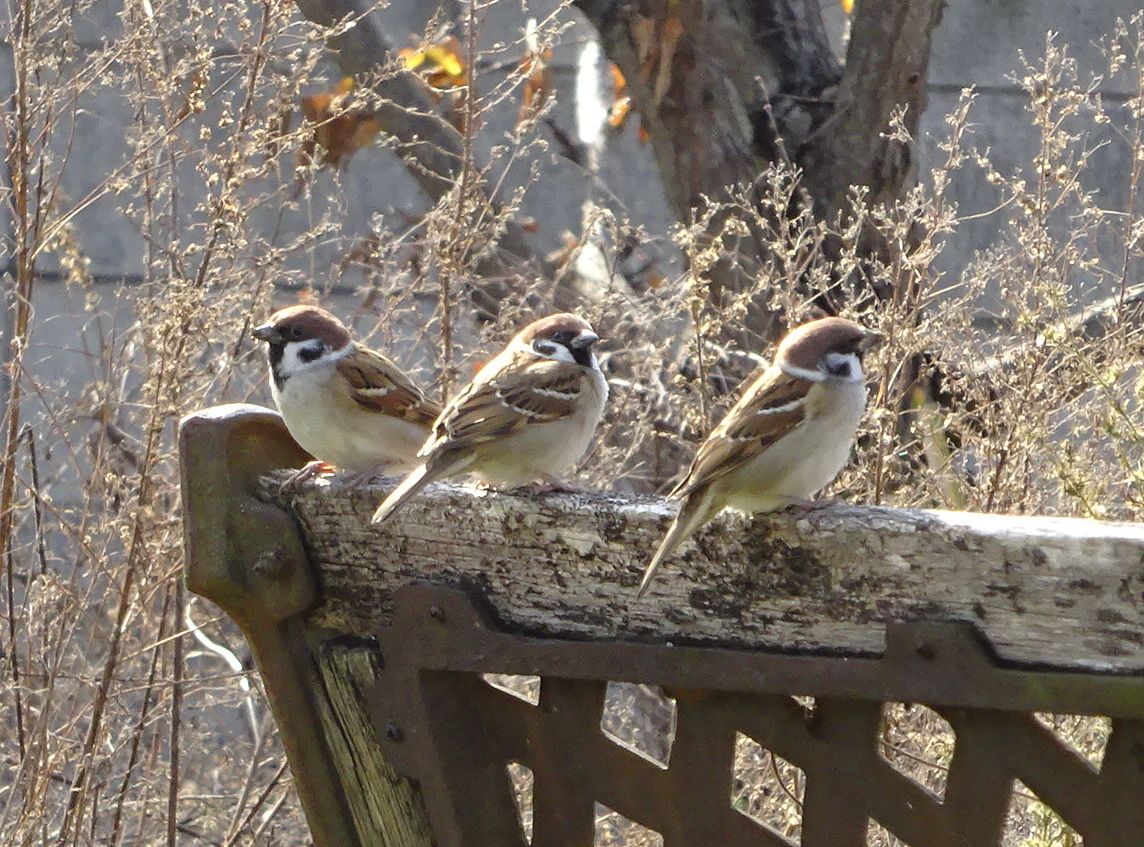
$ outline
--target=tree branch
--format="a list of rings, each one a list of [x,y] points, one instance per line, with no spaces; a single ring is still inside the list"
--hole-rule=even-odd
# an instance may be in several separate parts
[[[818,129],[802,156],[806,183],[820,214],[828,219],[842,210],[850,185],[868,186],[872,203],[891,202],[916,181],[916,163],[911,149],[886,135],[894,111],[904,110],[904,126],[914,138],[926,103],[926,87],[932,35],[942,16],[946,0],[921,0],[904,4],[896,0],[862,0],[856,6],[846,64],[832,116]]]
[[[461,133],[436,113],[436,105],[416,78],[408,73],[386,73],[373,88],[382,100],[376,113],[383,131],[396,140],[399,152],[414,179],[429,197],[437,202],[454,184],[464,159]],[[342,74],[362,78],[382,68],[393,54],[392,46],[368,5],[360,0],[298,0],[298,9],[309,21],[332,28],[346,20],[355,21],[354,25],[331,37],[330,44]],[[503,275],[507,266],[534,263],[542,272],[549,270],[543,260],[534,253],[524,232],[516,222],[509,221],[498,244],[499,261],[487,257],[477,262],[477,270],[484,276]]]

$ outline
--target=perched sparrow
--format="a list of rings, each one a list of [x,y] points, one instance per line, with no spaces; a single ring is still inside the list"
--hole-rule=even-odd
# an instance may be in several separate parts
[[[428,399],[389,359],[352,340],[347,327],[332,314],[315,306],[299,305],[280,310],[252,331],[255,337],[267,343],[272,396],[293,438],[316,459],[285,483],[294,485],[328,463],[361,473],[380,467],[404,472],[415,464],[417,451],[429,433],[430,425],[440,412],[440,405]]]
[[[577,316],[565,313],[548,316],[525,327],[447,406],[433,426],[433,432],[418,454],[424,460],[383,502],[371,519],[378,525],[430,482],[469,471],[488,484],[511,488],[541,479],[556,484],[558,475],[574,465],[585,452],[603,412],[609,389],[592,349],[598,337],[589,324]]]
[[[807,323],[790,332],[779,345],[775,360],[754,382],[703,443],[684,478],[668,496],[684,503],[646,570],[636,598],[641,597],[663,560],[707,521],[728,506],[750,513],[771,512],[803,501],[830,483],[845,464],[867,399],[861,356],[882,337],[842,318],[829,317]]]

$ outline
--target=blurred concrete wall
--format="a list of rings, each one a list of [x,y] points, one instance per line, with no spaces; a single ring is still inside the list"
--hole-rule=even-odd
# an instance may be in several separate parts
[[[978,146],[988,147],[1000,171],[1027,167],[1036,144],[1019,87],[1012,80],[1022,50],[1031,60],[1043,50],[1047,31],[1054,30],[1084,71],[1097,71],[1103,64],[1097,43],[1111,31],[1116,18],[1136,12],[1140,0],[952,0],[937,33],[920,148],[923,173],[942,157],[936,143],[944,133],[944,119],[965,86],[976,85],[980,93],[974,116]],[[132,318],[118,282],[141,279],[147,249],[134,223],[121,211],[119,197],[107,193],[75,217],[75,228],[95,278],[100,309],[89,311],[82,292],[65,288],[52,256],[40,263],[44,276],[35,296],[36,332],[28,360],[29,367],[61,397],[79,397],[100,368],[92,353],[93,339]],[[293,253],[289,262],[328,292],[331,307],[347,316],[354,310],[359,276],[338,271],[338,262],[352,245],[378,227],[400,229],[429,205],[400,163],[380,145],[356,153],[339,175],[322,172],[292,211],[269,206],[253,211],[257,229],[278,229],[278,242],[285,243],[325,216],[335,223],[334,231],[318,245]],[[537,220],[536,247],[540,254],[560,247],[562,232],[580,230],[583,202],[590,197],[611,205],[662,242],[665,262],[672,256],[666,238],[674,221],[666,205],[649,148],[639,143],[634,118],[622,131],[602,133],[598,182],[550,148],[533,156],[541,174],[524,199],[523,214]],[[72,203],[82,199],[125,159],[124,135],[132,123],[131,107],[120,91],[104,89],[82,99],[71,119],[74,131],[58,135],[70,148],[60,195]],[[577,112],[574,96],[580,65],[594,65],[603,102],[610,100],[610,80],[603,59],[583,56],[592,30],[567,10],[571,23],[555,55],[556,123],[570,133],[593,134],[585,124],[600,117]],[[1103,207],[1124,208],[1128,152],[1114,122],[1102,129],[1109,144],[1095,160],[1091,186]],[[986,218],[965,223],[953,237],[941,266],[954,274],[997,237],[997,221]],[[960,172],[952,193],[963,215],[994,209],[1002,195],[973,168]],[[481,34],[486,46],[519,39],[526,17],[521,5],[503,2],[488,11]],[[100,0],[75,31],[80,44],[95,45],[121,31],[119,0]],[[423,27],[430,3],[397,0],[384,13],[399,46]],[[514,99],[491,112],[479,152],[485,158],[513,124],[517,106]],[[1114,78],[1099,87],[1112,112],[1127,121],[1122,104],[1129,92]],[[13,87],[11,47],[0,44],[0,96],[9,97]],[[201,179],[189,178],[180,213],[194,226],[193,206],[202,196]],[[841,49],[845,15],[829,0],[825,8]],[[519,162],[504,183],[508,192],[528,173],[531,162]],[[548,0],[528,8],[527,16],[542,18],[558,5]],[[271,180],[289,181],[291,162],[285,160]],[[338,75],[328,63],[322,69],[330,81]],[[5,217],[0,224],[9,233],[12,223]],[[254,398],[269,401],[258,386]]]
[[[937,159],[935,140],[944,134],[944,118],[965,86],[976,85],[980,93],[974,119],[977,137],[1003,172],[1027,164],[1035,143],[1018,87],[1010,79],[1017,71],[1019,50],[1034,60],[1043,48],[1047,31],[1055,31],[1083,69],[1096,70],[1103,66],[1097,43],[1110,32],[1117,16],[1128,16],[1140,7],[1136,0],[952,0],[937,34],[931,68],[929,106],[923,122],[922,153],[923,170]],[[282,220],[279,240],[285,242],[323,213],[336,212],[342,230],[317,250],[293,258],[317,280],[352,285],[353,280],[333,280],[333,269],[348,244],[371,232],[371,221],[379,214],[382,225],[425,210],[426,202],[393,155],[377,146],[354,154],[338,180],[321,174],[299,210]],[[118,90],[103,90],[79,103],[61,196],[76,201],[96,186],[125,156],[123,138],[132,118],[129,104]],[[657,183],[656,167],[648,149],[636,140],[636,119],[620,132],[605,133],[600,161],[601,181],[612,195],[607,199],[654,235],[665,235],[673,221]],[[76,228],[96,278],[110,282],[142,276],[145,247],[133,223],[119,210],[119,198],[109,193],[76,217]],[[537,246],[541,252],[559,247],[561,232],[580,229],[580,203],[593,189],[580,168],[550,151],[540,158],[541,177],[525,198],[524,214],[538,220]],[[568,11],[561,13],[574,20],[554,58],[559,105],[553,119],[573,135],[577,126],[574,98],[578,61],[592,30]],[[1110,147],[1101,155],[1094,186],[1111,206],[1124,205],[1123,182],[1128,160],[1114,124],[1106,129]],[[487,45],[519,39],[525,17],[520,4],[496,3],[486,15],[481,34]],[[75,30],[79,43],[92,45],[121,31],[119,0],[101,0]],[[430,4],[413,0],[397,0],[383,13],[399,46],[422,27]],[[958,180],[953,193],[965,213],[991,209],[999,199],[998,192],[968,171]],[[951,266],[961,265],[989,243],[997,225],[984,221],[964,225],[951,252]],[[489,115],[489,132],[482,134],[482,154],[501,142],[515,115],[515,101]],[[0,97],[12,92],[10,46],[0,44]],[[1110,80],[1099,86],[1106,102],[1115,105],[1129,95],[1121,80]],[[833,31],[840,33],[846,18],[835,3],[826,3],[826,14]],[[551,0],[529,6],[528,15],[543,18],[557,7]],[[197,180],[189,180],[183,205],[189,214],[196,200]],[[268,230],[276,224],[277,208],[257,210]],[[598,63],[602,86],[610,86],[603,62]],[[49,258],[41,268],[50,275],[55,265]],[[526,162],[515,169],[522,177],[528,168]],[[337,74],[328,66],[323,69],[331,79]]]

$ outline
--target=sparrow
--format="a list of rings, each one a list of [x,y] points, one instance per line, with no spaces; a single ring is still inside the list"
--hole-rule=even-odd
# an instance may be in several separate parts
[[[601,419],[609,390],[592,348],[599,338],[586,321],[574,314],[562,313],[545,317],[526,326],[449,403],[433,425],[432,433],[418,453],[421,463],[384,500],[372,517],[372,524],[380,524],[430,482],[468,472],[490,486],[509,488],[540,480],[559,486],[558,475],[573,466],[583,456]]]
[[[882,340],[881,336],[843,318],[828,317],[806,323],[789,332],[779,344],[773,363],[760,374],[700,447],[685,477],[668,496],[683,504],[647,568],[636,596],[641,598],[664,559],[699,528],[727,506],[749,513],[766,513],[801,503],[831,482],[846,463],[867,399],[862,363],[864,353]]]
[[[268,321],[251,331],[254,337],[267,343],[271,393],[292,437],[316,459],[283,483],[289,488],[331,464],[361,474],[380,468],[401,473],[416,465],[417,452],[442,407],[424,395],[391,360],[353,340],[347,327],[329,311],[310,305],[297,305],[275,312]]]

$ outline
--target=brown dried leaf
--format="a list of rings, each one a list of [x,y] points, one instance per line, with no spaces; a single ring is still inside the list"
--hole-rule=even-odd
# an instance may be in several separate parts
[[[607,122],[610,127],[618,129],[623,126],[631,110],[631,100],[626,79],[616,63],[611,63],[610,67],[614,84],[613,100],[609,110]]]
[[[519,67],[525,78],[521,105],[519,110],[516,124],[517,126],[536,115],[543,107],[552,91],[551,62],[553,51],[549,48],[535,53],[530,52],[522,61]]]
[[[366,110],[346,111],[346,102],[354,87],[354,81],[350,76],[342,79],[333,91],[302,97],[302,110],[308,121],[315,124],[312,136],[303,144],[301,154],[304,160],[309,160],[318,146],[323,150],[323,163],[338,167],[344,163],[353,152],[371,143],[380,131],[380,123],[374,114]]]

